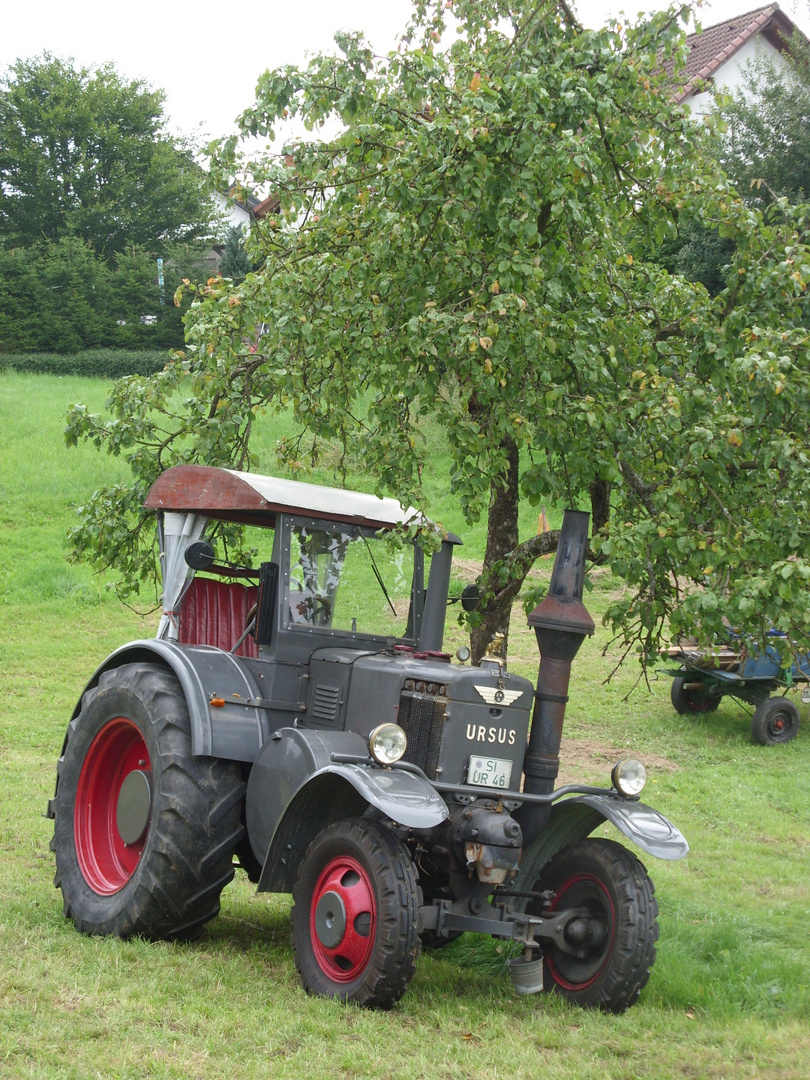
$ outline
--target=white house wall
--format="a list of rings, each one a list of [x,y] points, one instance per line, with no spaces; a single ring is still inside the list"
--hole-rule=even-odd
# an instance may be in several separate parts
[[[212,196],[218,215],[226,222],[226,228],[231,227],[241,228],[243,232],[249,231],[250,223],[250,215],[247,209],[232,199],[224,196],[217,191]]]
[[[788,67],[781,54],[760,35],[747,43],[729,60],[715,71],[713,78],[714,90],[705,91],[688,97],[685,102],[696,115],[701,116],[711,111],[714,103],[714,92],[721,90],[732,93],[746,84],[747,75],[746,67],[753,61],[762,57],[772,59],[781,67]]]

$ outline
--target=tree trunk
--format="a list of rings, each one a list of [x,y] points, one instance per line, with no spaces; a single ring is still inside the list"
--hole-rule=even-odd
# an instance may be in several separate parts
[[[611,487],[610,483],[602,479],[596,478],[589,486],[589,491],[591,503],[591,528],[593,537],[608,524],[610,513],[610,501]]]
[[[502,655],[506,657],[512,607],[519,594],[526,576],[538,558],[556,551],[559,541],[559,530],[537,534],[522,543],[518,543],[519,459],[518,447],[511,439],[502,444],[507,451],[508,465],[506,479],[492,486],[489,514],[486,553],[480,583],[482,602],[478,614],[482,622],[471,631],[472,662],[478,663],[497,634],[503,634]],[[610,485],[596,480],[590,490],[594,520],[603,527],[608,520]],[[588,557],[593,560],[590,550]]]
[[[503,655],[506,655],[512,603],[516,594],[509,588],[498,588],[497,583],[489,583],[488,577],[492,567],[514,552],[518,545],[519,459],[518,447],[514,440],[508,438],[501,444],[507,453],[508,464],[506,478],[492,485],[488,519],[487,542],[482,579],[482,607],[478,610],[483,622],[471,631],[471,648],[473,664],[478,662],[497,633],[504,634]]]

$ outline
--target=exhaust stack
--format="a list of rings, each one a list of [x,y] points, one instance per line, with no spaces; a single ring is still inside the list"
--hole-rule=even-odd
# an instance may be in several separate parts
[[[559,770],[559,756],[572,662],[586,636],[591,636],[595,628],[593,620],[582,602],[585,563],[588,541],[589,513],[580,511],[565,510],[548,596],[528,615],[528,624],[534,628],[541,657],[529,741],[524,762],[524,791],[534,794],[552,793]],[[525,805],[517,816],[522,827],[525,849],[537,837],[548,819],[551,807]]]

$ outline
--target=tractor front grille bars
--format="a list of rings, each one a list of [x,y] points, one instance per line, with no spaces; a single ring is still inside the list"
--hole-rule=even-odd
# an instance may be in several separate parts
[[[400,697],[398,717],[398,722],[407,734],[408,745],[404,760],[419,766],[430,780],[436,779],[445,718],[446,699],[421,693],[403,692]]]

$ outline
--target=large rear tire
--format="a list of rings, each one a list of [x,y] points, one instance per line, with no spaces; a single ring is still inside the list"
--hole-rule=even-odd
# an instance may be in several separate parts
[[[294,904],[291,915],[291,937],[300,979],[307,992],[354,1002],[364,1006],[388,1009],[401,997],[413,975],[419,953],[418,918],[421,896],[410,854],[394,833],[382,826],[363,820],[350,820],[329,825],[316,837],[304,856],[293,893]]]
[[[590,837],[560,851],[543,870],[534,890],[554,892],[551,908],[555,912],[577,907],[587,909],[589,916],[569,924],[565,948],[543,938],[544,986],[580,1006],[616,1013],[623,1012],[636,1001],[647,982],[656,954],[655,944],[658,938],[657,909],[653,884],[639,860],[628,850],[612,840]],[[530,914],[543,914],[540,908],[529,906]]]
[[[58,763],[57,790],[53,805],[55,824],[51,845],[56,857],[55,885],[63,891],[64,913],[82,933],[128,937],[140,935],[150,939],[193,939],[219,911],[221,891],[234,875],[233,854],[244,830],[240,819],[245,787],[237,764],[212,758],[192,757],[188,708],[175,675],[157,665],[137,662],[102,673],[98,686],[85,693],[78,716],[69,725],[64,752]]]

